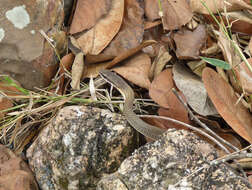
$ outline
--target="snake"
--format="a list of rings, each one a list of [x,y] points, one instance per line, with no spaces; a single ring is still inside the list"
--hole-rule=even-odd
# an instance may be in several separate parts
[[[126,81],[125,81],[118,75],[110,70],[104,69],[99,72],[100,76],[107,82],[112,85],[121,93],[123,97],[125,102],[123,107],[123,111],[122,112],[129,124],[137,131],[143,135],[149,138],[154,140],[158,140],[160,137],[165,131],[165,129],[162,129],[149,124],[140,119],[133,111],[133,105],[135,97],[134,96],[134,92],[132,88],[128,85]]]

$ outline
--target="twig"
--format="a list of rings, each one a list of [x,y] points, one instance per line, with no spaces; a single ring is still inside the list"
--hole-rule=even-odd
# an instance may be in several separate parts
[[[167,120],[184,126],[195,131],[196,131],[206,137],[213,141],[215,143],[223,150],[227,153],[230,153],[225,146],[224,146],[217,140],[211,136],[207,133],[201,130],[200,129],[193,126],[177,120],[172,118],[162,116],[150,115],[137,115],[141,117],[157,118]]]
[[[228,142],[222,138],[210,129],[195,116],[189,108],[188,106],[178,93],[176,89],[174,88],[172,88],[173,93],[175,94],[178,99],[183,105],[188,112],[191,118],[203,128],[212,135],[216,138],[222,143],[226,145],[230,148],[234,150],[235,151],[239,151],[239,149],[231,144],[231,143]]]

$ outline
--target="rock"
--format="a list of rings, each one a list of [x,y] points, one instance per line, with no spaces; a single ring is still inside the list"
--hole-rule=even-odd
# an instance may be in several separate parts
[[[77,106],[70,106],[61,109],[55,119],[40,133],[40,135],[27,151],[27,156],[31,168],[34,172],[40,187],[43,190],[77,190],[81,189],[86,190],[95,188],[96,184],[102,176],[115,172],[125,158],[131,154],[134,148],[134,129],[128,125],[126,120],[121,115],[112,113],[109,111],[91,107]]]
[[[117,172],[104,177],[100,180],[97,186],[97,190],[144,190],[180,190],[205,189],[209,190],[214,189],[249,189],[249,185],[231,168],[227,165],[223,163],[219,165],[207,168],[189,178],[181,183],[181,186],[175,187],[173,185],[196,170],[204,166],[209,166],[209,162],[217,158],[216,150],[209,144],[202,140],[192,133],[184,130],[177,131],[173,129],[169,129],[160,140],[146,144],[138,149],[128,158],[124,160]]]
[[[2,145],[0,145],[0,190],[38,190],[38,187],[32,173],[27,165],[22,159],[18,157],[10,150],[6,148]]]
[[[0,28],[0,74],[7,74],[9,75],[18,81],[26,88],[31,89],[36,86],[41,88],[47,86],[50,82],[56,71],[57,65],[53,48],[51,47],[40,33],[42,29],[49,37],[56,36],[61,32],[59,30],[62,25],[64,17],[64,12],[62,0],[39,0],[41,1],[32,0],[28,1],[24,0],[10,0],[8,1],[0,1],[0,13],[1,17]]]

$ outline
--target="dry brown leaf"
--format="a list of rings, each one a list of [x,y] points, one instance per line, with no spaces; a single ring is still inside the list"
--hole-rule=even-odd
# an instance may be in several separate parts
[[[243,62],[236,67],[234,69],[236,73],[237,80],[239,80],[242,87],[245,92],[249,94],[252,94],[252,75],[251,71],[250,71],[245,63],[246,62]],[[247,59],[247,60],[250,64],[252,68],[252,58]]]
[[[127,51],[120,54],[111,61],[99,63],[93,64],[87,63],[85,62],[87,67],[84,72],[82,78],[90,78],[91,76],[95,77],[98,76],[100,70],[103,69],[108,69],[114,66],[120,62],[121,62],[126,59],[134,55],[144,48],[157,42],[153,40],[149,40],[142,43],[136,47],[128,50]]]
[[[143,18],[144,12],[140,5],[138,0],[125,0],[125,13],[123,18],[123,22],[119,32],[118,33],[114,38],[106,49],[104,49],[103,53],[107,55],[113,56],[117,56],[117,55],[122,53],[137,46],[142,42],[144,30],[144,25]],[[112,26],[108,26],[109,30],[111,30]]]
[[[183,119],[179,121],[183,121],[187,122],[188,121],[187,114],[187,111],[177,98],[172,91],[172,88],[176,88],[173,80],[172,73],[172,69],[167,69],[163,71],[152,81],[149,91],[149,94],[152,99],[162,107],[167,109],[170,111],[165,111],[161,110],[162,113],[168,113],[164,116],[173,116],[177,115],[175,119],[178,119],[178,115],[181,114],[181,119],[182,117]],[[185,119],[183,118],[187,118],[187,119]]]
[[[152,99],[162,107],[163,108],[160,108],[158,112],[160,116],[163,116],[170,117],[177,120],[190,124],[187,111],[177,98],[172,91],[172,88],[176,88],[173,80],[172,73],[172,69],[170,68],[165,70],[158,74],[151,84],[149,91],[149,94]],[[160,121],[166,128],[187,129],[181,125],[168,121],[164,120],[160,120]],[[180,93],[182,97],[184,96]]]
[[[135,47],[123,52],[120,54],[109,63],[107,68],[110,68],[114,66],[118,63],[135,54],[144,48],[153,44],[157,43],[156,41],[152,40],[148,40],[146,41],[145,41],[139,45]]]
[[[91,64],[86,65],[86,69],[85,67],[82,77],[82,79],[87,78],[93,77],[97,77],[99,74],[100,70],[106,69],[110,62],[105,62],[101,63]]]
[[[71,72],[72,76],[71,87],[75,90],[80,90],[80,82],[82,75],[84,67],[84,65],[83,56],[84,56],[82,52],[78,53],[75,57],[74,62],[72,66],[72,70]]]
[[[1,112],[2,111],[12,107],[13,105],[13,103],[8,99],[4,97],[3,98],[0,94],[0,120],[6,113],[7,112]]]
[[[144,3],[145,7],[144,5],[145,9],[145,15],[149,21],[153,21],[159,19],[160,19],[159,12],[159,10],[158,1],[154,0],[146,0],[144,1],[145,5]]]
[[[157,75],[152,82],[149,90],[149,94],[152,99],[162,107],[168,109],[178,105],[176,105],[177,104],[180,104],[176,97],[172,91],[172,87],[173,89],[175,86],[172,76],[172,69],[166,69]],[[175,103],[175,105],[174,104],[172,103]]]
[[[135,84],[143,88],[149,89],[150,83],[148,76],[151,65],[151,61],[150,57],[147,54],[141,53],[139,54],[138,54],[126,61],[122,66],[116,67],[112,70],[123,76],[126,79]]]
[[[252,143],[252,116],[249,112],[247,108],[245,108],[241,102],[237,103],[238,98],[237,98],[233,89],[221,76],[212,69],[206,67],[203,71],[202,78],[205,86],[207,90],[208,94],[215,106],[219,113],[227,123],[231,126],[233,130],[237,132],[238,134],[249,142]]]
[[[205,116],[210,115],[214,115],[218,114],[218,113],[215,108],[211,101],[207,95],[207,93],[203,83],[199,77],[191,72],[187,67],[180,63],[176,63],[173,67],[173,78],[175,83],[178,88],[184,95],[185,96],[188,103],[192,108],[194,111],[201,115]]]
[[[182,31],[177,32],[174,36],[174,38],[176,45],[177,49],[176,50],[176,54],[179,59],[195,59],[199,58],[199,51],[202,46],[206,41],[207,36],[206,35],[206,31],[204,26],[203,25],[199,25],[194,31],[187,30],[185,29]]]
[[[227,39],[227,38],[223,32],[222,33],[222,29],[219,33],[218,40],[218,44],[221,49],[224,56],[226,62],[230,64],[232,67],[238,65],[236,64],[241,62],[241,58],[238,53],[235,49],[231,41],[232,40]],[[237,42],[235,35],[233,35],[232,38],[234,42]]]
[[[169,117],[182,122],[189,124],[191,124],[191,123],[188,117],[188,114],[184,107],[181,105],[182,106],[171,108],[172,109],[167,109],[161,108],[158,110],[158,114],[161,116]],[[179,130],[183,129],[185,130],[189,130],[188,128],[183,125],[179,124],[166,120],[162,120],[161,123],[163,123],[163,124],[166,129],[171,128],[175,128]],[[181,104],[180,101],[179,104]]]
[[[111,7],[111,1],[113,0],[78,0],[72,22],[70,28],[70,34],[72,34],[80,32],[88,29],[94,26],[99,19],[103,16],[106,15]]]
[[[184,25],[190,21],[193,15],[193,14],[190,7],[187,2],[187,0],[161,0],[162,9],[163,13],[162,19],[163,27],[166,30],[172,30],[177,29]]]
[[[64,90],[64,83],[65,75],[63,75],[67,72],[65,71],[70,71],[70,69],[74,60],[74,55],[71,53],[70,53],[66,55],[61,59],[60,65],[60,69],[59,74],[60,74],[59,83],[59,88],[58,93],[62,95]]]
[[[202,3],[202,1],[205,2],[206,5],[210,11],[214,13],[221,12],[223,11],[225,7],[228,12],[231,11],[236,11],[244,9],[247,9],[252,10],[252,7],[244,2],[240,0],[190,0],[190,6],[193,12],[201,13],[202,14],[209,14],[208,10],[206,9]]]
[[[248,47],[249,47],[250,54],[252,55],[252,36],[251,36]]]
[[[168,62],[169,62],[172,57],[169,53],[164,46],[161,46],[159,50],[158,56],[155,59],[152,65],[151,66],[151,70],[149,74],[149,78],[152,80],[154,78],[160,73],[161,73],[161,72],[167,63]]]
[[[103,18],[98,21],[96,25],[85,33],[80,36],[77,40],[79,46],[82,50],[85,55],[88,54],[96,55],[100,53],[111,41],[118,32],[122,23],[123,16],[124,10],[124,0],[112,0],[111,4],[111,8],[108,14]]]
[[[201,77],[202,76],[202,72],[203,70],[206,66],[206,62],[205,62],[202,60],[197,60],[195,61],[191,61],[187,62],[187,64],[189,67],[193,72],[195,74]]]

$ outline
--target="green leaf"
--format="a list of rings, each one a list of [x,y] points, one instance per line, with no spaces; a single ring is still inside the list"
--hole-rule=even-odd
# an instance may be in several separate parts
[[[214,58],[200,57],[201,59],[210,64],[224,69],[226,70],[230,70],[231,69],[231,65],[224,61],[217,59]]]

